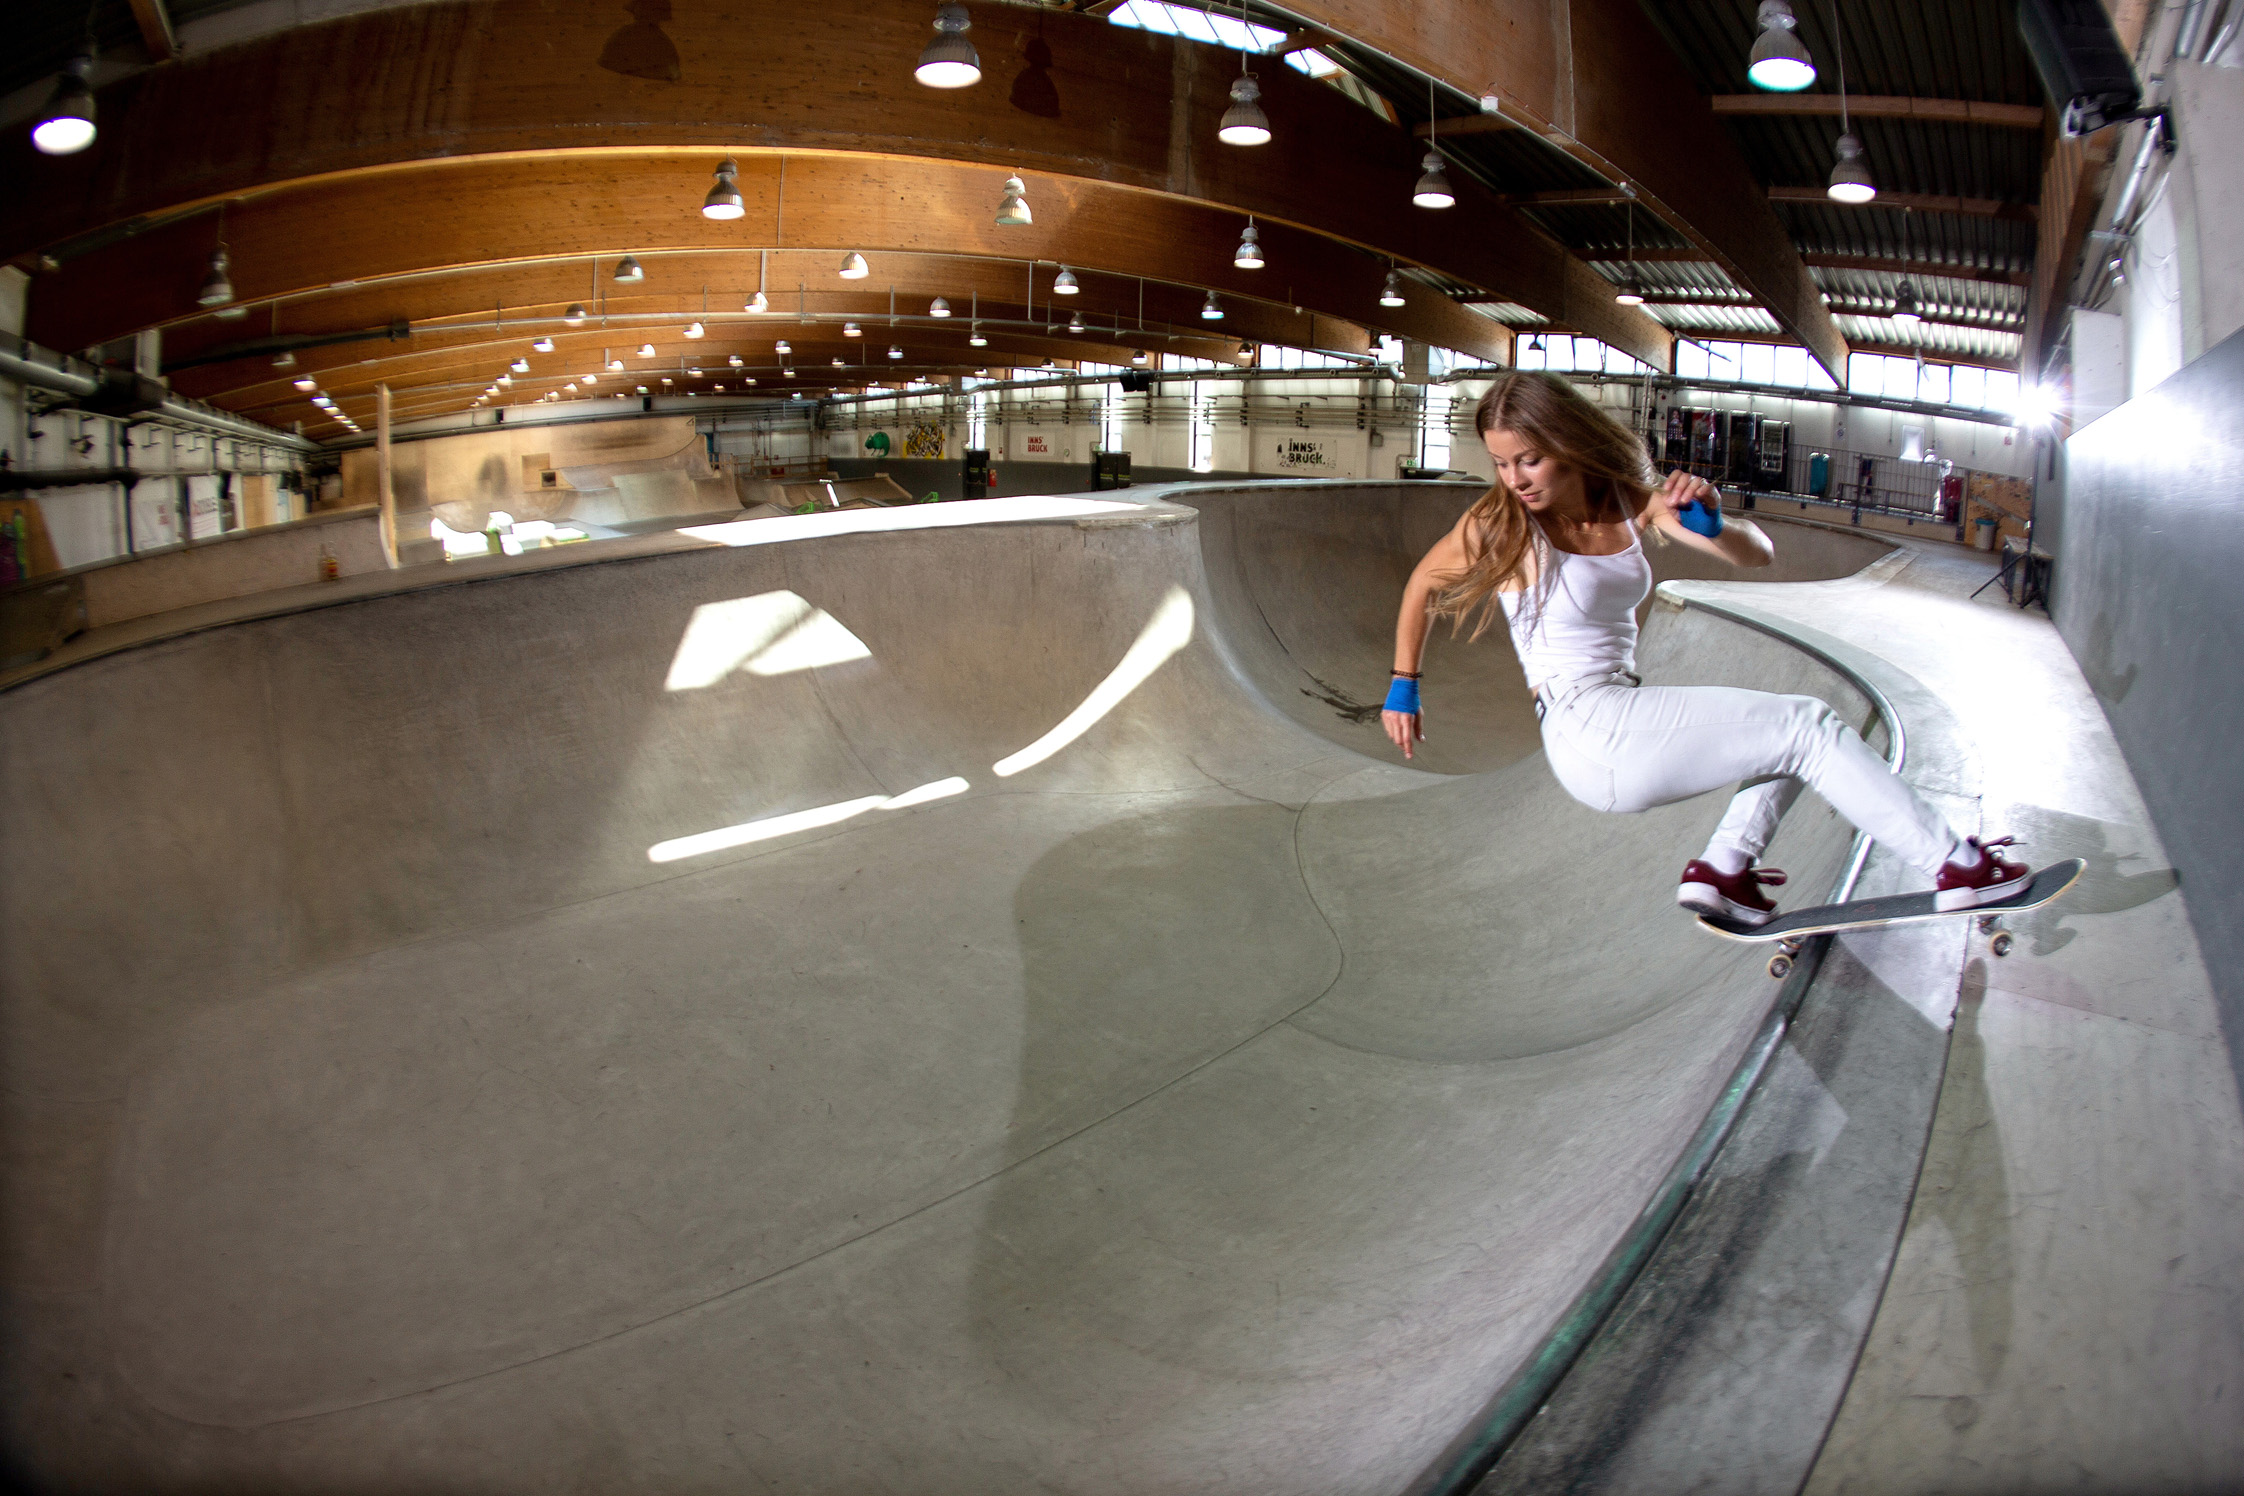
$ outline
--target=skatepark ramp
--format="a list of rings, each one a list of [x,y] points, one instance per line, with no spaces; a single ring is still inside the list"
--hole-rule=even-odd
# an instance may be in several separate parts
[[[1549,779],[1506,641],[1439,642],[1428,661],[1429,756],[1405,768],[1386,750],[1375,715],[1401,578],[1472,494],[1455,484],[1268,484],[737,521],[684,532],[661,554],[578,545],[558,565],[466,564],[432,584],[203,629],[45,674],[0,695],[4,1027],[9,1451],[33,1477],[138,1490],[759,1488],[794,1491],[1397,1492],[1423,1476],[1539,1347],[1689,1144],[1771,1005],[1763,951],[1706,938],[1671,906],[1673,875],[1719,816],[1719,798],[1623,817],[1579,807]],[[1865,724],[1872,704],[1835,670],[1783,641],[1700,609],[1653,608],[1641,652],[1647,678],[1814,692]],[[1805,889],[1827,887],[1849,858],[1850,829],[1804,795],[1770,853]],[[1782,579],[1857,570],[1876,544],[1786,525]]]

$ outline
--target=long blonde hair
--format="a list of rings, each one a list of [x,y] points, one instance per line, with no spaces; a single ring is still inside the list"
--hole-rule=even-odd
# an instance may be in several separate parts
[[[1562,378],[1547,373],[1514,372],[1501,377],[1477,403],[1474,421],[1477,436],[1498,429],[1514,432],[1541,453],[1582,471],[1591,517],[1639,519],[1657,482],[1642,437]],[[1469,511],[1466,532],[1468,563],[1463,572],[1447,574],[1429,606],[1432,614],[1453,619],[1453,631],[1472,621],[1471,637],[1477,639],[1501,613],[1498,594],[1527,578],[1532,558],[1540,595],[1552,579],[1551,547],[1542,527],[1500,476]]]

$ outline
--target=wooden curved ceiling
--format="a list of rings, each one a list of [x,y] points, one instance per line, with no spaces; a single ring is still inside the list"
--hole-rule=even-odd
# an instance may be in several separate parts
[[[103,92],[103,140],[82,158],[37,158],[17,135],[0,148],[0,182],[22,209],[0,233],[0,253],[48,257],[31,294],[31,335],[56,347],[84,347],[144,326],[164,326],[174,362],[252,339],[277,298],[287,327],[307,335],[460,316],[463,290],[528,307],[559,302],[588,257],[635,252],[648,264],[651,311],[691,312],[712,253],[772,248],[1057,262],[1146,282],[1189,301],[1212,287],[1234,311],[1224,334],[1312,346],[1346,344],[1368,328],[1504,359],[1509,334],[1424,284],[1397,310],[1375,301],[1388,264],[1422,268],[1453,293],[1509,300],[1659,364],[1672,341],[1647,315],[1612,304],[1608,283],[1489,189],[1454,175],[1459,207],[1437,214],[1407,204],[1423,143],[1269,58],[1256,67],[1279,139],[1266,148],[1230,149],[1214,139],[1237,54],[1066,14],[981,6],[974,19],[986,77],[976,89],[938,93],[910,79],[932,12],[925,0],[873,0],[847,21],[800,10],[684,11],[660,28],[678,55],[677,80],[626,76],[600,64],[620,18],[606,7],[552,7],[535,0],[441,0],[304,28],[158,68]],[[1584,42],[1578,22],[1570,46],[1597,54],[1563,96],[1522,86],[1506,98],[1566,150],[1627,171],[1643,205],[1773,292],[1766,299],[1821,356],[1844,351],[1800,264],[1702,99],[1642,60],[1644,37]],[[1548,5],[1487,0],[1318,18],[1436,73],[1452,42],[1530,78],[1550,77]],[[248,323],[215,323],[192,304],[223,206],[238,297],[257,306]],[[260,404],[273,381],[268,356],[199,366],[181,382],[224,403]],[[961,258],[914,276],[874,271],[873,281],[958,299],[985,270],[999,282],[1020,269]],[[747,216],[717,225],[696,212],[717,159],[738,156]],[[991,221],[1008,171],[1028,178],[1036,225],[1002,230]],[[354,348],[407,380],[431,354],[415,341]],[[1234,270],[1229,255],[1248,212],[1260,226],[1269,268]],[[1598,144],[1613,129],[1680,107],[1646,142],[1612,154]],[[1658,145],[1702,135],[1694,157]]]

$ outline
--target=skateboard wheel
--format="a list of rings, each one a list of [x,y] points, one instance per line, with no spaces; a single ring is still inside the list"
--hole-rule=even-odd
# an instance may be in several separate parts
[[[2013,938],[2010,932],[2005,931],[1995,934],[1990,945],[1993,954],[1998,957],[2007,956],[2012,948]]]
[[[1770,958],[1767,969],[1772,978],[1781,979],[1788,975],[1794,965],[1790,955],[1778,954]]]

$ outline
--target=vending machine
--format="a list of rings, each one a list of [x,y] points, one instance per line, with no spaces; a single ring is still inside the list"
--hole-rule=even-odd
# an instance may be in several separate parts
[[[1719,472],[1718,455],[1721,450],[1722,431],[1720,419],[1723,413],[1709,410],[1693,410],[1691,414],[1689,461],[1693,472],[1701,476],[1713,477]]]
[[[1782,492],[1788,488],[1790,422],[1764,419],[1760,424],[1757,465],[1754,486],[1763,491]]]
[[[1667,412],[1664,448],[1660,458],[1669,467],[1680,467],[1689,464],[1691,422],[1694,412],[1687,407],[1673,406]]]
[[[1719,481],[1749,488],[1755,483],[1758,471],[1758,431],[1763,419],[1756,414],[1745,412],[1728,413],[1726,446],[1723,455],[1723,469]]]

